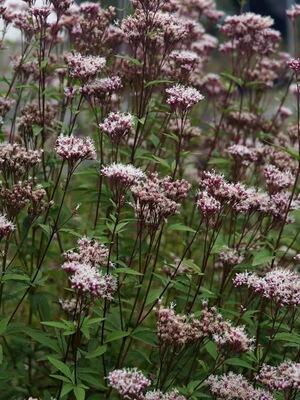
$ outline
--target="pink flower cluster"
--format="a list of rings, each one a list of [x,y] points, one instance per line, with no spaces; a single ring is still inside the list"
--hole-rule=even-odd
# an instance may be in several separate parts
[[[260,55],[268,55],[274,53],[280,40],[280,33],[270,28],[273,24],[273,19],[269,17],[264,17],[260,15],[249,12],[240,15],[230,16],[225,19],[225,24],[220,27],[221,32],[227,36],[231,41],[228,47],[228,50],[235,49],[241,54],[249,56],[254,53],[258,53]],[[224,44],[222,49],[225,49]]]
[[[207,384],[216,399],[221,400],[275,400],[271,393],[261,389],[256,389],[252,386],[249,383],[241,374],[235,374],[232,372],[218,376],[210,375],[207,380]]]
[[[209,308],[206,302],[198,320],[193,315],[187,316],[176,315],[173,308],[164,308],[159,302],[159,306],[155,311],[157,318],[157,334],[161,342],[168,344],[172,344],[179,346],[190,344],[195,342],[200,339],[208,338],[214,341],[220,349],[226,346],[229,351],[240,352],[245,352],[251,350],[253,340],[246,335],[244,326],[233,327],[230,321],[223,321],[222,316],[215,307]]]
[[[188,87],[178,84],[170,88],[166,89],[166,92],[169,96],[166,101],[169,104],[175,109],[185,112],[194,105],[204,99],[204,96],[196,89],[192,87]]]
[[[124,139],[125,135],[129,133],[134,126],[134,122],[132,114],[128,114],[117,112],[111,112],[108,116],[103,123],[99,124],[99,128],[106,134],[108,135],[111,142],[112,143],[117,146],[119,145],[122,139]]]
[[[95,240],[91,240],[91,239],[87,237],[79,238],[77,242],[78,246],[78,252],[73,250],[69,250],[63,253],[66,262],[74,262],[86,264],[90,264],[93,266],[102,266],[105,264],[109,253],[107,247],[101,243]]]
[[[265,364],[263,366],[260,370],[258,376],[255,378],[264,385],[272,392],[276,390],[284,390],[288,388],[300,389],[300,363],[296,363],[289,361],[285,361],[276,367]]]
[[[105,78],[97,78],[91,82],[86,83],[81,89],[80,91],[85,97],[89,99],[93,97],[97,99],[103,99],[107,97],[110,98],[112,95],[123,87],[120,76],[112,76]]]
[[[78,240],[78,252],[71,250],[64,253],[65,261],[61,268],[71,274],[70,280],[71,284],[71,287],[83,295],[90,294],[94,299],[95,297],[109,300],[113,300],[113,295],[117,288],[117,280],[110,274],[105,275],[97,268],[105,263],[108,255],[108,249],[102,244],[85,237]]]
[[[141,400],[187,400],[187,398],[179,394],[178,390],[175,389],[170,392],[166,393],[164,393],[159,390],[145,392],[147,393],[145,395],[141,397]]]
[[[85,82],[96,76],[100,72],[103,70],[106,64],[106,59],[102,57],[94,56],[84,56],[80,54],[68,54],[66,57],[66,62],[70,72],[70,76],[78,79],[83,82]]]
[[[33,166],[41,162],[43,150],[35,150],[27,149],[21,146],[17,143],[9,144],[11,143],[2,142],[0,145],[0,169],[6,180],[11,174],[13,177],[15,182],[21,177],[25,175]]]
[[[85,160],[92,160],[96,159],[96,153],[93,141],[89,138],[85,138],[83,139],[78,137],[70,136],[66,136],[60,135],[56,142],[55,152],[65,160],[68,162],[71,168],[75,168],[76,164]]]
[[[145,178],[145,174],[139,169],[130,164],[127,165],[119,163],[114,163],[101,169],[101,174],[109,179],[113,184],[121,186],[127,188],[135,184],[141,180]]]
[[[222,251],[219,254],[219,258],[223,263],[224,264],[230,266],[234,266],[240,264],[241,264],[244,259],[244,257],[238,253],[239,252],[235,250],[227,247],[228,246],[224,246]]]
[[[251,163],[257,161],[258,157],[257,156],[257,152],[255,148],[250,148],[246,146],[234,144],[227,148],[227,152],[231,154],[232,155],[234,159],[238,160],[243,166],[247,166]]]
[[[275,193],[269,194],[260,191],[253,187],[248,188],[239,182],[235,183],[231,183],[226,180],[223,175],[217,174],[213,170],[209,172],[204,171],[202,180],[200,181],[200,185],[204,190],[203,195],[200,194],[200,200],[197,204],[200,211],[206,215],[213,215],[214,208],[217,212],[220,204],[221,209],[227,205],[237,212],[242,213],[248,213],[259,212],[263,215],[269,215],[279,220],[285,219],[286,209],[290,196],[290,193],[281,190]],[[281,173],[282,174],[280,183],[281,187],[286,185],[290,181],[289,174]],[[293,201],[290,206],[290,210],[299,209],[299,201]]]
[[[151,385],[151,381],[144,376],[143,373],[136,368],[124,368],[122,369],[117,369],[109,373],[108,379],[109,381],[109,385],[114,389],[121,395],[126,399],[141,399],[142,391],[147,387]]]
[[[15,228],[14,224],[10,221],[3,215],[0,215],[0,239],[1,239],[5,236],[6,236],[14,230]]]
[[[286,10],[286,14],[290,20],[294,23],[297,17],[300,16],[300,5],[296,4],[293,4],[290,9]]]
[[[186,180],[180,180],[172,181],[171,177],[167,177],[159,179],[157,174],[151,174],[147,179],[131,187],[131,191],[135,201],[133,206],[137,218],[144,224],[156,227],[170,216],[179,213],[179,200],[185,198],[191,186]]]
[[[198,209],[201,213],[204,219],[208,220],[212,218],[214,215],[218,214],[221,209],[221,203],[212,196],[205,190],[204,191],[200,191],[198,194],[197,201],[197,207]]]
[[[84,295],[88,294],[94,298],[100,298],[109,300],[113,300],[113,295],[117,288],[117,282],[115,278],[110,274],[103,275],[103,274],[90,264],[77,263],[77,267],[73,273],[70,278],[71,286],[74,289]],[[75,266],[75,263],[73,263],[73,271]]]
[[[236,274],[236,276],[233,281],[235,287],[238,287],[246,283],[249,289],[275,302],[279,306],[295,307],[300,305],[300,276],[298,272],[288,270],[281,268],[276,268],[266,273],[264,277],[261,277],[254,273],[245,272]]]
[[[287,188],[294,182],[294,178],[291,172],[289,171],[280,171],[276,166],[272,165],[266,165],[264,168],[264,173],[269,193],[272,194]]]

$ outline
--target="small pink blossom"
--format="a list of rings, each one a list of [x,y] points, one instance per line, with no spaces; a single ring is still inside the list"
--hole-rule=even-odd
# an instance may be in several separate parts
[[[15,228],[14,224],[5,217],[5,215],[0,215],[0,239],[1,239],[5,236],[6,236],[15,230]]]
[[[86,160],[92,160],[96,159],[96,153],[93,141],[89,138],[85,138],[83,139],[78,137],[70,136],[66,136],[60,135],[56,142],[55,152],[65,160],[73,166],[78,162]]]
[[[136,368],[124,368],[122,369],[117,369],[109,373],[108,379],[109,381],[109,385],[114,389],[121,395],[128,399],[140,398],[143,390],[147,387],[151,385],[151,381],[144,376],[143,373]]]
[[[186,111],[194,105],[204,99],[204,96],[196,89],[192,87],[188,87],[180,85],[176,85],[171,88],[165,90],[169,96],[166,101],[169,104],[174,108],[179,110]]]
[[[111,112],[108,116],[103,123],[99,124],[99,128],[105,133],[109,136],[110,140],[113,144],[118,145],[125,136],[127,134],[130,132],[134,125],[133,115],[129,114],[126,114],[118,112],[117,113]]]

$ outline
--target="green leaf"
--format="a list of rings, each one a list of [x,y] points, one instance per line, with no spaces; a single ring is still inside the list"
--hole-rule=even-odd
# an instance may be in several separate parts
[[[122,268],[118,268],[113,272],[119,273],[123,273],[129,275],[138,275],[142,276],[143,274],[130,268],[126,268],[120,267]]]
[[[53,231],[51,226],[43,224],[38,224],[38,225],[42,230],[45,234],[48,240],[51,236]]]
[[[276,341],[278,340],[282,341],[286,341],[288,342],[297,343],[300,347],[300,335],[294,333],[284,332],[280,332],[282,333],[277,333],[274,339],[272,340]]]
[[[242,87],[243,83],[242,79],[234,76],[228,73],[220,73],[221,76],[230,81],[233,81],[237,86]]]
[[[252,262],[252,266],[256,266],[260,265],[267,264],[273,260],[275,258],[271,251],[267,249],[261,249],[260,251],[255,254]]]
[[[43,334],[32,329],[28,328],[26,328],[25,331],[26,334],[39,343],[45,346],[46,347],[51,349],[57,353],[59,353],[59,349],[57,345],[47,334],[43,333]]]
[[[10,318],[8,317],[1,319],[0,324],[0,335],[1,335],[5,332]]]
[[[210,354],[213,359],[216,360],[218,356],[217,346],[214,342],[210,341],[206,343],[205,346],[206,351]]]
[[[44,325],[57,328],[60,329],[67,329],[67,328],[69,329],[70,328],[66,326],[66,324],[62,322],[48,321],[42,321],[44,322],[40,322]],[[75,327],[74,329],[76,330]]]
[[[165,159],[152,155],[152,160],[153,160],[157,163],[169,169],[171,168],[169,164]]]
[[[69,378],[71,382],[74,382],[73,377],[73,375],[69,367],[64,363],[50,356],[47,357],[50,363],[55,367],[64,375],[68,378]]]
[[[252,367],[251,364],[245,361],[238,358],[230,358],[225,361],[225,364],[230,365],[238,366],[249,369],[255,370],[256,369]]]
[[[155,85],[159,85],[163,83],[174,83],[174,81],[162,79],[158,80],[156,80],[148,82],[145,86],[145,88],[150,87]]]
[[[105,342],[110,342],[121,339],[130,335],[131,332],[125,331],[115,331],[111,333],[107,336],[107,338]]]
[[[137,67],[140,68],[142,67],[142,63],[138,60],[134,58],[127,55],[124,56],[118,55],[115,57],[124,59],[128,61]]]
[[[26,275],[16,274],[10,273],[3,275],[3,281],[13,280],[18,281],[30,281],[30,277]]]
[[[85,400],[85,392],[84,388],[80,386],[75,386],[73,390],[76,398],[76,400]]]
[[[0,346],[0,364],[4,363],[3,362],[3,348],[1,344]]]
[[[167,229],[169,231],[185,231],[194,233],[197,232],[193,229],[187,226],[183,225],[179,223],[175,223],[177,224],[169,225]]]
[[[88,355],[85,356],[85,358],[90,359],[97,357],[104,354],[107,350],[107,346],[105,345],[103,346],[98,346],[93,352],[89,352]]]
[[[63,397],[71,391],[73,390],[74,386],[74,384],[70,383],[66,383],[65,385],[64,383],[61,393],[61,397]]]
[[[52,374],[50,374],[50,376],[56,379],[63,381],[63,382],[72,383],[70,379],[62,375]]]

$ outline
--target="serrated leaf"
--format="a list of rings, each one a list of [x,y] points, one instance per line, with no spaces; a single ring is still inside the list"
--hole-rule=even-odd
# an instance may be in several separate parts
[[[30,281],[30,277],[26,275],[16,274],[11,273],[13,274],[8,273],[3,276],[3,281],[13,280],[20,281]]]
[[[45,234],[48,240],[51,236],[53,231],[51,226],[43,224],[38,224],[38,225],[42,230]]]
[[[254,255],[252,263],[252,266],[256,266],[264,264],[268,264],[270,262],[275,258],[274,256],[269,250],[265,249],[261,249],[259,252]]]
[[[174,81],[162,79],[158,80],[156,80],[148,82],[145,86],[145,88],[150,87],[156,85],[158,85],[164,83],[174,83]]]
[[[26,334],[39,343],[45,346],[46,347],[51,349],[57,353],[59,353],[59,349],[57,345],[47,334],[43,333],[43,334],[32,329],[28,328],[26,328],[25,331]]]
[[[187,226],[183,225],[179,223],[178,223],[168,226],[167,230],[170,231],[185,231],[194,233],[197,232],[193,229]]]
[[[120,267],[121,268],[117,268],[114,272],[119,273],[123,273],[129,275],[143,275],[143,274],[130,268],[126,268]]]
[[[68,383],[72,383],[69,378],[66,377],[62,375],[52,374],[49,375],[54,378],[62,381]]]
[[[48,321],[44,321],[40,323],[47,326],[54,327],[60,329],[65,329],[67,328],[66,324],[62,322]]]
[[[115,57],[124,59],[128,61],[137,67],[140,68],[142,67],[142,63],[138,60],[134,58],[127,55],[124,56],[118,55]]]
[[[216,360],[218,356],[217,347],[217,346],[214,342],[210,341],[206,343],[205,346],[206,351],[210,354],[213,359]]]
[[[69,378],[71,382],[75,382],[73,380],[73,375],[69,367],[64,363],[59,360],[54,358],[50,356],[47,357],[50,363],[55,367],[64,375],[68,378]]]
[[[103,346],[98,346],[93,352],[89,352],[87,356],[85,356],[85,358],[90,359],[97,357],[104,354],[107,350],[107,346],[105,345]]]
[[[272,339],[276,341],[279,340],[295,343],[297,343],[300,347],[300,335],[294,333],[284,332],[280,332],[282,333],[277,333],[274,339]]]
[[[0,364],[4,363],[3,362],[3,348],[1,344],[0,346]]]
[[[108,335],[106,340],[105,341],[106,343],[121,339],[130,335],[130,332],[126,331],[114,331]]]
[[[61,397],[63,397],[71,391],[73,390],[74,386],[74,384],[70,383],[66,383],[65,385],[64,383],[61,393]]]
[[[80,387],[81,386],[77,386],[75,387],[74,387],[73,391],[75,395],[76,399],[77,400],[85,400],[85,392],[84,388]]]
[[[228,73],[220,73],[220,75],[226,79],[234,82],[240,87],[241,87],[243,83],[242,79],[234,76]]]
[[[10,318],[8,317],[1,319],[0,324],[0,335],[1,335],[5,332]]]
[[[251,364],[246,361],[242,360],[238,358],[230,358],[225,361],[225,364],[230,365],[238,366],[243,367],[249,369],[255,370],[256,369],[252,367]]]

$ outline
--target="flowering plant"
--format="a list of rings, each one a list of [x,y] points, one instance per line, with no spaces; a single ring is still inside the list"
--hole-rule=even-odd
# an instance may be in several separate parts
[[[0,386],[2,399],[89,400],[102,399],[163,400],[212,399],[253,400],[297,400],[300,390],[299,312],[300,298],[299,180],[300,168],[300,60],[280,51],[281,36],[273,27],[273,18],[243,11],[243,1],[239,15],[227,15],[218,9],[214,0],[131,0],[130,9],[121,10],[88,1],[77,6],[72,0],[50,0],[41,5],[30,0],[19,6],[0,0],[1,35],[0,130]],[[296,4],[286,13],[296,33],[300,9]],[[18,44],[14,45],[6,38],[12,28],[19,32]]]

